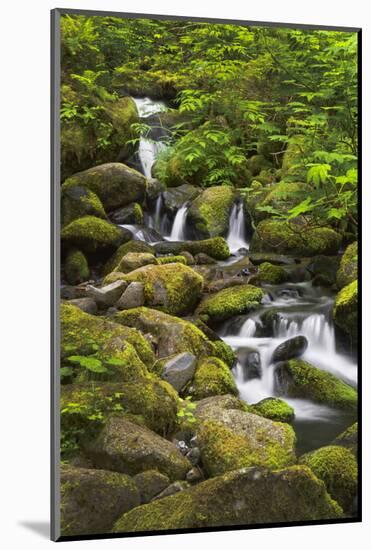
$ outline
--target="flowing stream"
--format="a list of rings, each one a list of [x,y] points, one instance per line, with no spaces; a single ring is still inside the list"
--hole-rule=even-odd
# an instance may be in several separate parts
[[[238,201],[233,205],[230,216],[229,225],[229,230],[227,240],[231,253],[235,253],[242,248],[249,249],[249,244],[246,239],[246,226],[245,221],[244,210],[242,201]]]
[[[164,149],[165,145],[161,140],[157,141],[141,137],[139,144],[139,149],[138,153],[143,173],[147,178],[151,178],[151,170],[155,160],[160,151]],[[160,101],[154,101],[146,97],[144,98],[133,98],[136,104],[140,118],[147,118],[153,115],[166,110],[166,106],[164,102]]]

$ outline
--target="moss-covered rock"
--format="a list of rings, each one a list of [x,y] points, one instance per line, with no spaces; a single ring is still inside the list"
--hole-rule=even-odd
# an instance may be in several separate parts
[[[124,513],[140,504],[140,496],[135,483],[129,476],[114,472],[73,467],[69,465],[61,465],[61,502],[60,506],[61,518],[61,536],[78,536],[91,534],[106,533],[111,530],[116,520]]]
[[[358,245],[357,240],[347,247],[341,259],[340,265],[336,275],[336,280],[337,284],[340,289],[349,284],[353,281],[358,278]]]
[[[154,469],[168,476],[170,480],[183,479],[191,468],[190,462],[180,452],[174,444],[146,428],[120,417],[111,417],[95,440],[86,447],[86,452],[96,467],[134,475],[141,472]]]
[[[152,502],[125,514],[114,525],[114,532],[136,532],[213,527],[218,526],[255,525],[284,522],[334,519],[342,517],[342,510],[328,495],[322,482],[317,479],[306,466],[295,466],[274,472],[258,468],[241,469],[206,481],[169,497]]]
[[[155,346],[157,358],[161,358],[184,352],[189,352],[198,357],[215,354],[215,350],[212,342],[205,336],[203,332],[190,322],[147,307],[140,307],[117,313],[113,318],[114,322],[128,327],[132,327],[137,329],[144,334],[149,334]]]
[[[180,263],[157,265],[147,265],[122,276],[123,280],[130,282],[136,281],[144,283],[144,289],[145,305],[150,306],[171,314],[180,315],[192,312],[199,300],[203,284],[203,278],[192,269]]]
[[[206,323],[217,323],[226,320],[236,315],[246,313],[256,307],[262,300],[264,293],[260,288],[246,284],[227,288],[204,298],[198,307],[197,312]]]
[[[136,474],[133,478],[135,482],[139,492],[142,504],[150,502],[153,498],[159,494],[170,485],[170,481],[168,477],[155,470],[149,470]]]
[[[357,408],[357,394],[356,390],[332,374],[317,368],[302,360],[292,359],[292,360],[278,364],[275,373],[275,381],[276,389],[280,395],[291,397],[306,398],[321,403],[341,409],[355,411]]]
[[[288,280],[288,274],[285,269],[280,266],[272,264],[268,262],[263,262],[259,267],[258,276],[259,280],[264,283],[273,284],[279,284]]]
[[[198,241],[185,241],[179,242],[165,241],[157,243],[153,246],[158,254],[180,254],[184,251],[191,253],[193,255],[200,253],[204,253],[217,260],[224,260],[228,259],[230,255],[230,251],[227,243],[223,237],[216,237]]]
[[[270,397],[271,398],[266,398],[255,404],[250,408],[251,412],[258,415],[274,421],[281,422],[287,422],[289,423],[293,421],[295,416],[294,409],[284,401],[278,398]]]
[[[75,185],[67,188],[62,188],[61,197],[61,222],[62,226],[69,224],[73,220],[89,215],[104,219],[107,217],[103,206],[97,195],[91,190],[79,185]]]
[[[214,186],[204,190],[193,202],[188,212],[187,219],[189,223],[193,228],[196,235],[200,238],[208,238],[227,234],[228,229],[230,212],[236,197],[234,189],[229,186]]]
[[[343,432],[336,437],[332,445],[336,445],[344,447],[350,450],[357,456],[358,452],[358,422],[356,422],[353,424]]]
[[[190,395],[197,400],[216,395],[232,394],[237,395],[238,391],[233,377],[228,366],[220,359],[213,357],[207,357],[200,360],[197,366],[193,380],[187,392]]]
[[[85,252],[92,253],[103,250],[107,251],[114,250],[126,240],[130,240],[130,233],[102,219],[92,216],[85,216],[71,222],[62,229],[61,233],[62,245],[75,246],[82,249]]]
[[[130,240],[120,246],[113,255],[107,262],[104,267],[103,273],[106,275],[114,271],[117,266],[122,258],[128,253],[133,253],[131,252],[140,253],[142,252],[147,253],[153,253],[155,249],[151,245],[143,241],[135,240]]]
[[[268,219],[260,222],[257,226],[252,239],[250,248],[252,252],[262,252],[273,251],[280,254],[290,254],[300,256],[311,256],[320,254],[333,255],[337,253],[341,242],[341,236],[335,231],[328,227],[311,227],[305,224],[303,220],[297,219],[293,222],[286,222]]]
[[[87,280],[88,280],[90,272],[88,263],[86,258],[84,254],[79,250],[75,249],[71,249],[67,254],[64,264],[64,270],[66,281],[70,284],[75,285]]]
[[[165,256],[157,257],[157,261],[160,265],[172,263],[181,263],[185,265],[188,265],[187,259],[184,256],[180,255],[172,255],[168,256]]]
[[[358,334],[358,281],[356,280],[341,289],[336,297],[333,309],[333,318],[336,325],[342,329],[352,340],[355,344],[357,342]]]
[[[257,154],[250,157],[247,162],[247,166],[253,177],[259,174],[262,170],[271,168],[272,166],[270,162],[268,161],[266,157],[261,154]]]
[[[284,214],[297,204],[301,202],[307,195],[308,191],[308,187],[303,183],[289,182],[281,182],[274,185],[266,186],[262,188],[253,188],[246,194],[245,201],[246,208],[250,215],[256,223],[267,218],[271,218],[273,214],[277,213]]]
[[[346,514],[350,516],[353,502],[357,492],[358,474],[357,462],[353,454],[349,450],[339,446],[331,445],[333,446],[327,446],[306,454],[301,457],[299,462],[309,467],[317,477],[325,483],[329,495],[340,504]]]
[[[139,224],[139,225],[144,223],[144,216],[142,208],[140,204],[136,203],[132,203],[119,209],[114,211],[110,216],[111,221],[116,224]]]
[[[195,199],[199,195],[201,190],[197,187],[192,185],[185,184],[178,187],[170,188],[165,190],[162,194],[163,202],[163,206],[166,212],[174,216],[180,208],[185,204]]]
[[[125,206],[133,202],[142,203],[145,197],[146,187],[146,178],[140,173],[124,164],[116,162],[112,162],[93,167],[81,172],[75,174],[67,179],[62,186],[62,191],[77,185],[82,186],[94,192],[100,199],[106,211],[109,212],[120,207]]]
[[[142,70],[138,68],[136,63],[127,63],[119,67],[115,67],[112,83],[113,87],[119,90],[124,91],[134,97],[138,96],[141,97],[149,96],[155,99],[171,99],[175,97],[179,85],[181,85],[182,79],[172,71],[162,70]]]
[[[237,358],[235,353],[231,347],[227,343],[220,339],[220,340],[213,340],[214,355],[222,359],[227,366],[231,368],[235,365]]]
[[[115,268],[115,272],[128,273],[137,269],[144,266],[149,265],[157,264],[158,262],[156,258],[153,254],[146,252],[129,252],[124,256],[123,256]]]

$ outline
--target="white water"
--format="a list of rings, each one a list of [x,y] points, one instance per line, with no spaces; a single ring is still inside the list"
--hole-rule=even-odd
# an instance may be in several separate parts
[[[161,192],[156,199],[155,209],[154,213],[148,215],[148,226],[155,229],[158,231],[162,230],[161,229],[161,215],[163,204],[163,197]]]
[[[160,141],[154,141],[141,137],[139,144],[139,148],[138,152],[140,161],[144,175],[149,179],[151,176],[151,169],[160,151],[166,147],[164,143]],[[143,98],[133,98],[136,104],[140,118],[145,118],[157,113],[162,112],[166,110],[166,105],[161,101],[155,101],[147,97]]]
[[[229,223],[229,230],[227,240],[230,250],[233,253],[237,252],[239,249],[244,248],[249,249],[249,244],[246,239],[246,233],[244,212],[243,205],[242,201],[239,201],[233,205],[230,216]]]
[[[175,217],[170,235],[167,239],[171,241],[180,241],[185,240],[186,220],[189,208],[189,206],[186,202],[182,207],[178,209]]]

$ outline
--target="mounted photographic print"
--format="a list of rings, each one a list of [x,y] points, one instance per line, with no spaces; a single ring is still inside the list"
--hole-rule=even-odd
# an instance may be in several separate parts
[[[357,387],[360,339],[358,335],[359,145],[360,29],[57,9],[52,12],[52,221],[53,225],[52,490],[52,539],[63,540],[361,521],[358,430],[360,406]]]

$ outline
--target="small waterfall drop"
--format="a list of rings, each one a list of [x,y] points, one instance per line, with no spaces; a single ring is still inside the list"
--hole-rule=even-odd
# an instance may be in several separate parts
[[[162,193],[160,193],[157,198],[155,204],[155,208],[152,212],[148,217],[148,226],[155,229],[158,231],[162,230],[161,229],[161,215],[163,207],[163,198]]]
[[[189,207],[189,203],[185,203],[181,208],[179,208],[174,219],[172,229],[168,240],[173,241],[180,241],[185,240],[186,219]]]
[[[246,239],[245,218],[244,213],[243,202],[239,200],[233,205],[230,216],[229,223],[229,230],[227,238],[227,242],[232,253],[236,252],[242,248],[249,249],[249,244]]]

